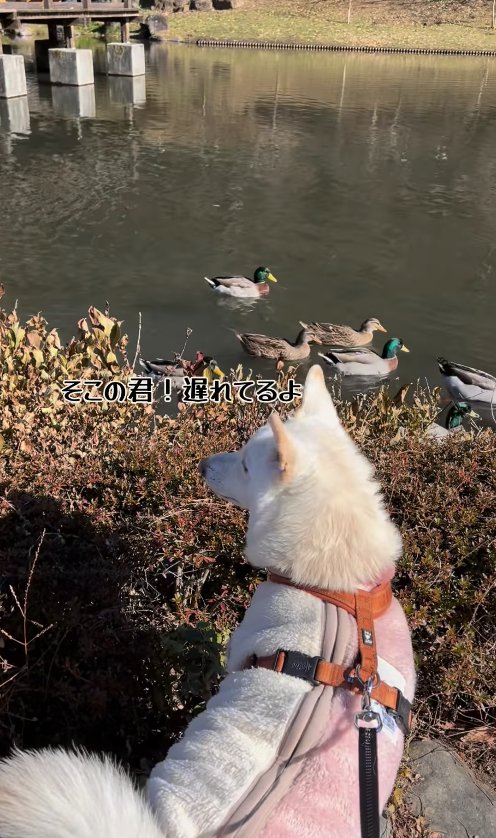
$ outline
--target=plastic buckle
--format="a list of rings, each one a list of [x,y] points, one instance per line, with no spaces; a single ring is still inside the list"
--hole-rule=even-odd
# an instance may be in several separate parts
[[[398,692],[398,697],[396,710],[388,709],[388,713],[393,717],[397,725],[405,736],[410,732],[411,724],[411,704],[404,696],[399,689]]]
[[[299,652],[278,649],[273,668],[275,671],[280,654],[284,654],[284,663],[281,672],[285,674],[300,678],[311,683],[316,687],[320,682],[315,678],[318,665],[323,659],[320,657],[311,657]]]

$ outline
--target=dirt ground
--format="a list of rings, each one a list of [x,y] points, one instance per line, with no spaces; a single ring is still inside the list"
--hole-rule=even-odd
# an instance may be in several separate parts
[[[295,0],[244,0],[241,7],[244,10],[274,11],[336,22],[347,22],[349,9],[351,5],[351,22],[358,22],[374,24],[386,24],[409,25],[413,24],[430,25],[448,24],[490,27],[492,18],[492,0],[350,0]]]

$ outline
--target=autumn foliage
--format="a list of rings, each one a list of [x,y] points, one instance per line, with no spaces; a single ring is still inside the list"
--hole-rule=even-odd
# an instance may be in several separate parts
[[[155,405],[132,404],[68,405],[61,396],[61,383],[69,377],[125,378],[133,372],[120,322],[91,307],[87,319],[79,320],[77,336],[65,347],[39,314],[21,326],[15,312],[0,311],[0,663],[2,667],[0,749],[5,754],[14,743],[22,747],[75,743],[112,752],[144,773],[160,758],[215,689],[222,672],[224,640],[240,619],[260,576],[242,561],[245,514],[207,493],[197,470],[198,460],[209,453],[238,447],[265,419],[270,408],[256,403],[189,406],[170,419]],[[436,413],[434,396],[421,393],[391,396],[382,390],[378,395],[337,404],[344,423],[376,466],[388,506],[404,537],[404,552],[394,584],[410,621],[418,670],[415,730],[433,728],[450,736],[488,767],[488,738],[462,739],[494,722],[496,545],[495,435],[490,429],[469,440],[455,440],[437,446],[424,440],[423,431]]]

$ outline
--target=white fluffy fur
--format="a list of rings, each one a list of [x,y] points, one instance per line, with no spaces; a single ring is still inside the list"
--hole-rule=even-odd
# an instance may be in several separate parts
[[[191,723],[182,740],[171,748],[165,761],[155,767],[146,790],[160,826],[159,830],[127,778],[107,761],[50,751],[21,754],[0,764],[0,838],[175,838],[205,838],[214,834],[232,806],[273,762],[289,722],[310,685],[303,681],[266,670],[236,671],[250,653],[268,654],[283,646],[317,656],[321,649],[322,603],[301,592],[264,582],[257,591],[243,621],[231,639],[228,667],[230,672],[206,710]],[[386,514],[371,467],[341,427],[320,367],[312,367],[307,377],[302,408],[284,426],[264,427],[238,452],[210,457],[202,464],[206,482],[214,492],[249,510],[246,557],[253,566],[273,568],[291,577],[295,582],[349,591],[378,580],[400,555],[401,538]]]
[[[237,671],[251,654],[268,655],[278,648],[294,648],[313,656],[321,651],[323,623],[323,604],[299,592],[266,582],[258,588],[242,623],[231,637],[228,668],[232,673],[225,678],[217,695],[209,701],[206,710],[192,721],[184,738],[169,750],[166,760],[154,768],[147,789],[150,801],[168,838],[195,838],[200,835],[211,835],[214,828],[224,820],[234,802],[245,794],[255,779],[267,770],[274,761],[287,728],[302,698],[312,687],[303,681],[264,670]]]
[[[293,476],[290,480],[280,479],[276,444],[270,428],[265,426],[238,452],[217,455],[208,459],[205,475],[208,485],[218,494],[250,510],[245,556],[256,567],[271,567],[290,577],[297,583],[349,591],[380,578],[385,569],[394,565],[401,552],[401,538],[384,508],[378,484],[373,477],[373,468],[342,427],[325,384],[321,367],[315,366],[308,372],[302,408],[284,426],[294,457]]]
[[[83,753],[68,753],[61,750],[46,749],[41,751],[16,752],[15,758],[0,762],[0,838],[163,838],[163,833],[158,827],[143,797],[136,791],[127,775],[108,758],[103,759]]]

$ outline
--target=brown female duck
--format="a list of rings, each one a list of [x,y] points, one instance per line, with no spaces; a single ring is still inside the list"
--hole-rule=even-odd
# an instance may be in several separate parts
[[[300,321],[300,325],[304,328],[310,329],[319,337],[322,344],[329,346],[354,347],[366,345],[372,341],[374,331],[386,332],[386,330],[377,318],[368,318],[362,324],[359,330],[355,330],[350,326],[341,324],[323,323],[319,323],[313,322],[308,325]]]
[[[299,333],[295,341],[291,342],[284,339],[258,334],[247,333],[243,334],[235,333],[246,352],[251,356],[271,359],[275,359],[279,361],[294,361],[303,360],[309,357],[310,353],[310,343],[322,344],[320,340],[311,329],[302,329]]]

